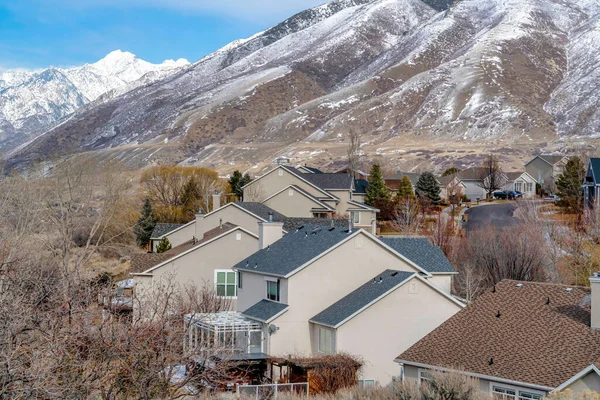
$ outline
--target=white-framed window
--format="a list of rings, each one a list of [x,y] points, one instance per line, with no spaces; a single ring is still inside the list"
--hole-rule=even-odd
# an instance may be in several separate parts
[[[237,274],[237,285],[238,289],[242,289],[243,288],[242,283],[242,272],[238,271]]]
[[[353,213],[352,211],[353,221],[355,224],[359,224],[360,222],[360,213],[356,211],[354,211]]]
[[[534,191],[533,187],[533,183],[531,182],[527,182],[526,185],[526,192],[532,192]]]
[[[230,270],[215,270],[215,285],[216,295],[219,297],[226,297],[233,298],[237,297],[237,272]]]
[[[515,182],[514,187],[515,189],[513,190],[517,191],[522,192],[523,184],[524,183],[520,181],[516,181],[518,182]]]
[[[496,400],[540,400],[544,398],[544,393],[533,390],[527,389],[521,389],[517,387],[509,385],[490,383],[491,388],[492,398]]]
[[[431,373],[429,370],[423,369],[418,369],[418,384],[421,385],[424,383],[427,383],[431,381],[432,377],[431,378]]]
[[[274,281],[268,280],[266,282],[266,299],[278,302],[280,301],[280,284],[279,280]]]
[[[325,354],[334,354],[334,346],[333,342],[334,338],[334,332],[329,329],[318,327],[318,352]]]

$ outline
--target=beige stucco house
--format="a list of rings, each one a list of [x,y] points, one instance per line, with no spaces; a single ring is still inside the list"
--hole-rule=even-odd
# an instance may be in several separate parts
[[[449,201],[449,195],[452,195],[453,191],[455,196],[459,196],[461,197],[466,194],[467,187],[465,183],[460,180],[456,174],[453,175],[445,176],[437,178],[440,184],[441,193],[440,191],[440,198],[444,201]]]
[[[568,157],[561,155],[555,155],[541,154],[534,158],[525,165],[525,171],[531,176],[541,185],[543,189],[549,192],[554,192],[555,188],[555,182],[559,175],[563,174],[567,161],[568,163]]]
[[[239,338],[245,344],[245,337],[254,337],[251,352],[278,356],[303,353],[304,355],[347,352],[361,356],[366,363],[361,380],[388,384],[394,375],[398,375],[397,367],[386,352],[391,348],[404,350],[461,309],[464,306],[449,294],[453,275],[456,273],[439,248],[430,245],[426,238],[390,238],[380,239],[361,229],[333,228],[309,226],[300,227],[232,267],[238,272],[238,313],[237,327],[243,317],[254,330]],[[266,232],[282,229],[275,224],[263,224]],[[240,348],[239,351],[253,358],[256,354],[250,354],[250,348]],[[385,346],[375,346],[374,343],[385,343]],[[277,237],[276,233],[267,237]]]
[[[598,369],[600,358],[600,277],[595,276],[590,279],[591,289],[546,283],[524,282],[505,280],[478,298],[473,304],[456,314],[396,358],[404,381],[422,383],[427,381],[431,370],[452,371],[478,378],[481,390],[507,400],[540,399],[552,392],[568,389],[575,391],[591,390],[600,392],[600,373]]]
[[[345,174],[323,173],[317,170],[310,172],[303,172],[298,169],[287,166],[280,165],[255,180],[244,186],[244,201],[263,203],[272,209],[288,217],[295,217],[308,218],[312,217],[323,218],[352,218],[355,226],[375,232],[375,226],[376,216],[379,210],[364,204],[365,182]]]
[[[534,199],[536,195],[536,181],[531,175],[526,172],[518,171],[520,172],[509,172],[505,173],[508,180],[504,190],[509,191],[517,191],[522,193],[522,199]]]

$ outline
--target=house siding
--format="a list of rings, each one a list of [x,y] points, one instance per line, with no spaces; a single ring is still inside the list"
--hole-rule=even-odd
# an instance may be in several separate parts
[[[166,236],[173,247],[176,247],[192,239],[195,233],[195,224],[192,222],[177,230],[164,236]],[[156,252],[157,247],[161,240],[153,240],[152,247],[152,251]]]
[[[587,375],[576,381],[566,388],[575,392],[592,391],[600,393],[600,377],[595,371],[591,371]]]
[[[265,205],[282,214],[288,217],[292,217],[309,218],[314,217],[310,209],[317,208],[321,208],[322,206],[297,190],[293,188],[288,189],[283,191],[275,196],[264,202]],[[293,196],[289,196],[290,192],[292,192]]]
[[[392,269],[415,272],[414,268],[398,258],[375,242],[365,234],[361,233],[291,277],[288,282],[288,303],[290,307],[288,311],[273,322],[281,329],[271,338],[269,351],[271,355],[300,354],[310,354],[313,348],[310,319],[314,316],[386,269]],[[362,243],[362,248],[356,247]]]
[[[136,294],[139,296],[158,288],[169,284],[184,285],[194,285],[200,288],[207,286],[214,289],[214,276],[215,270],[230,270],[232,266],[258,250],[258,238],[240,230],[233,230],[224,236],[176,259],[150,272],[153,277],[143,277],[135,276],[136,284]],[[232,303],[232,309],[236,309],[235,299]],[[241,240],[237,240],[237,233],[241,233]]]
[[[301,179],[283,168],[277,168],[257,179],[244,188],[244,201],[252,201],[263,202],[265,199],[278,192],[290,185],[296,185],[318,199],[319,198],[326,197],[326,195]],[[279,176],[279,171],[281,171],[283,175]],[[255,195],[260,194],[259,197]]]
[[[487,194],[485,190],[479,186],[477,180],[463,180],[465,187],[464,191],[468,199],[474,202],[479,198],[481,200],[485,199]]]
[[[258,235],[258,223],[260,220],[244,211],[241,210],[232,204],[231,204],[213,213],[204,216],[202,223],[205,231],[208,231],[218,227],[221,219],[223,223],[229,222],[241,227],[257,235]],[[188,239],[188,240],[192,237],[194,233]]]
[[[337,351],[360,355],[365,362],[361,379],[374,380],[383,386],[391,382],[393,377],[397,377],[399,373],[398,366],[389,354],[400,354],[456,313],[462,308],[443,295],[416,278],[412,279],[353,318],[337,329],[336,339]],[[416,289],[416,293],[410,293],[409,285]],[[386,344],[374,347],[374,343]]]

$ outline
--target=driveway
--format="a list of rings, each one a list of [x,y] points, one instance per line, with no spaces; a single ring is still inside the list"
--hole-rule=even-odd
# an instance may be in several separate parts
[[[502,204],[478,206],[470,209],[465,212],[468,216],[468,221],[464,226],[467,232],[471,232],[488,225],[492,225],[499,228],[504,228],[512,225],[518,223],[517,219],[514,216],[514,211],[517,207],[517,203],[504,203]]]

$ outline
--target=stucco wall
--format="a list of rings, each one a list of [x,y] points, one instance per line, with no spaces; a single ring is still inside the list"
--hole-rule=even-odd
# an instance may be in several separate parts
[[[546,183],[552,183],[552,178],[553,168],[551,165],[539,158],[536,158],[526,166],[526,172],[532,176],[535,180],[543,186]]]
[[[229,270],[234,265],[258,250],[258,239],[242,230],[234,230],[217,240],[200,247],[168,263],[153,271],[151,279],[136,280],[136,293],[142,293],[149,290],[151,285],[163,285],[168,282],[181,285],[191,284],[200,287],[206,286],[214,288],[214,278],[215,270]],[[236,309],[235,301],[232,301],[232,308]],[[237,239],[240,233],[240,240]]]
[[[323,207],[316,202],[293,188],[290,188],[264,202],[265,205],[282,214],[288,217],[294,217],[309,218],[314,217],[310,209]]]
[[[427,280],[440,289],[447,293],[451,293],[451,289],[452,279],[454,275],[448,274],[436,274],[429,278],[427,278]]]
[[[296,185],[317,198],[326,196],[321,192],[295,175],[282,168],[278,168],[271,171],[262,177],[249,184],[244,190],[244,201],[256,201],[260,202],[290,185]],[[260,193],[260,198],[250,198],[257,193]],[[282,175],[279,174],[281,170]]]
[[[275,355],[291,354],[295,353],[308,354],[312,353],[311,330],[308,320],[317,314],[377,275],[387,269],[394,269],[415,272],[415,269],[378,245],[363,232],[290,278],[288,284],[288,303],[291,308],[274,322],[280,329],[277,335],[272,338],[270,346],[270,354]]]
[[[467,197],[469,199],[473,202],[478,198],[482,200],[486,198],[486,192],[484,189],[477,185],[477,182],[473,180],[462,181],[466,185],[464,190]]]
[[[337,330],[337,351],[360,355],[366,361],[361,378],[369,380],[373,379],[383,385],[390,383],[393,377],[399,375],[398,364],[393,361],[396,357],[453,315],[461,309],[458,305],[420,280],[414,278],[390,294],[348,321]],[[410,288],[414,290],[416,285],[416,293],[411,293]]]
[[[204,230],[208,231],[219,226],[219,220],[222,218],[223,223],[228,222],[244,228],[245,229],[255,234],[258,234],[258,223],[260,220],[241,210],[232,204],[231,204],[213,213],[207,214],[202,221],[204,225]]]
[[[191,240],[194,236],[195,232],[195,225],[193,221],[178,230],[166,236],[173,247],[178,246],[186,242]],[[160,240],[153,240],[153,247],[152,249],[155,253]]]
[[[588,390],[596,392],[600,392],[600,376],[593,371],[592,371],[582,378],[578,380],[572,384],[567,388],[575,392],[582,392]]]

